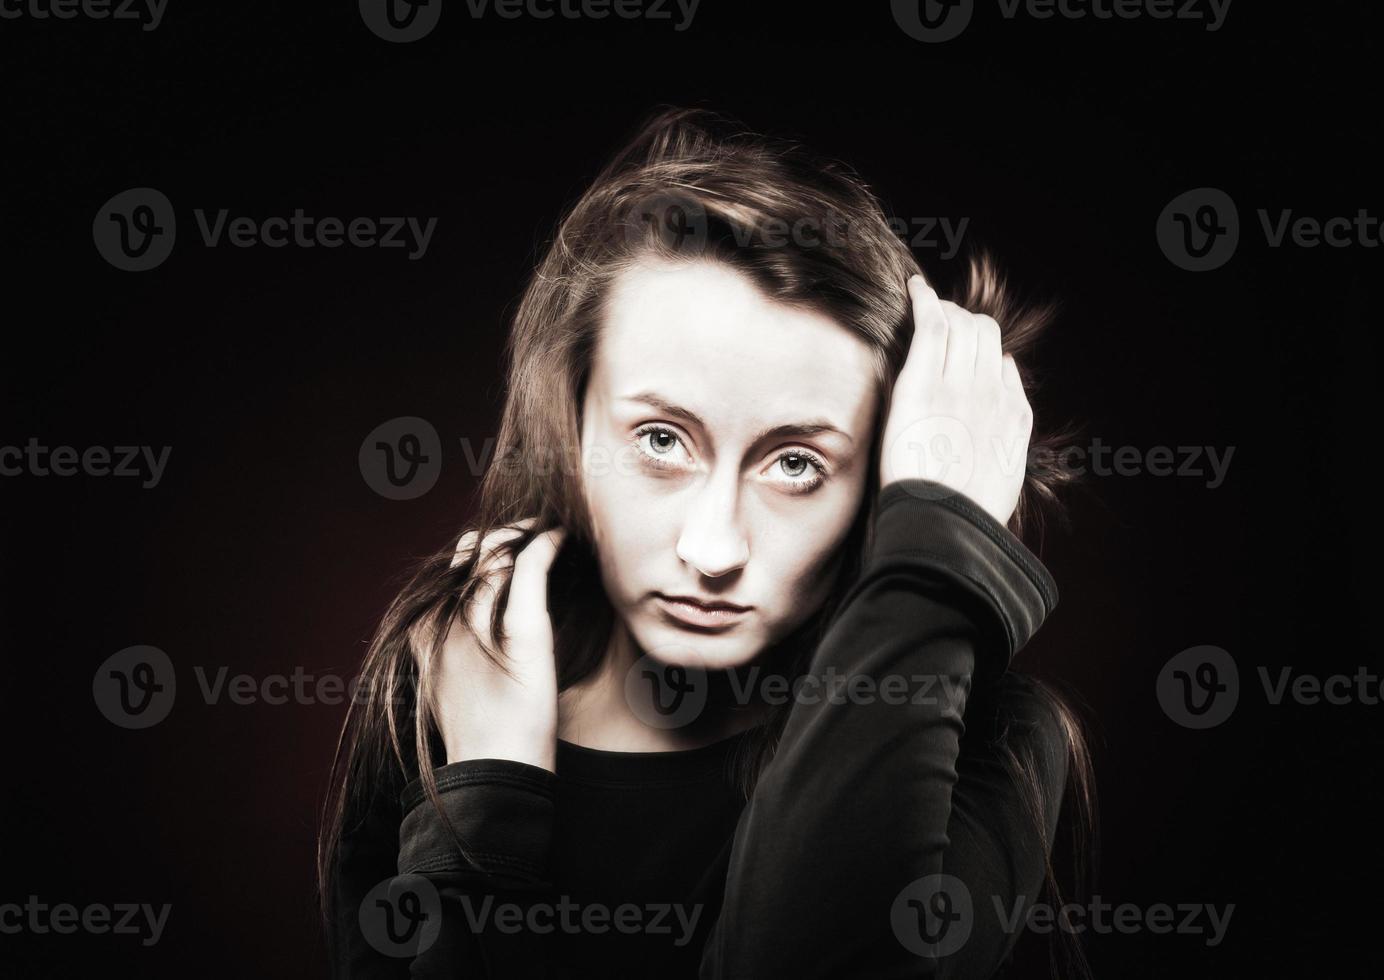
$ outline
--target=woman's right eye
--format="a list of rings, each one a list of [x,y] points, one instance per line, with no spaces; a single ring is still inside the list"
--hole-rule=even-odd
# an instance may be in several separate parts
[[[650,425],[639,428],[635,434],[635,444],[643,456],[654,466],[669,467],[682,465],[688,455],[680,437],[672,430],[664,426]]]

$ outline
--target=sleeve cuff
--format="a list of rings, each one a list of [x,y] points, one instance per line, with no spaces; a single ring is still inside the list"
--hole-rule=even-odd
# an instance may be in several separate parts
[[[944,572],[990,613],[987,617],[1006,647],[1005,666],[1032,637],[1058,603],[1057,583],[1043,564],[1012,532],[967,496],[940,483],[924,479],[904,479],[885,484],[879,495],[867,568],[876,569],[901,562],[913,566],[921,564]]]
[[[546,874],[552,833],[554,774],[543,768],[511,760],[485,759],[448,764],[434,770],[442,813],[427,800],[421,779],[413,779],[399,796],[404,814],[400,827],[399,874],[465,871],[541,880]]]

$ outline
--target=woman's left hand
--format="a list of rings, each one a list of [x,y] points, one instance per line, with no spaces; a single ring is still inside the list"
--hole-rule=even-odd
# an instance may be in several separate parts
[[[972,313],[951,302],[943,301],[919,274],[907,281],[916,325],[907,358],[894,387],[882,441],[880,485],[909,478],[926,478],[967,496],[1005,525],[1013,515],[1023,485],[1033,418],[1012,354],[1002,354],[1000,326],[990,317]]]

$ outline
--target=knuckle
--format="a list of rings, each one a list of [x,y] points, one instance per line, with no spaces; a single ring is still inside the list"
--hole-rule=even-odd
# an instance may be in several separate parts
[[[523,532],[507,526],[496,528],[486,535],[485,542],[485,549],[490,552],[519,535]]]
[[[493,644],[492,632],[493,602],[488,600],[468,603],[458,620],[455,633],[448,636],[447,649],[455,654],[471,649],[475,644],[482,643],[489,645]]]
[[[516,560],[523,560],[526,566],[544,561],[553,549],[551,536],[544,534],[538,534],[525,544],[519,552]]]
[[[951,329],[971,334],[976,328],[971,314],[962,308],[954,305],[948,312],[948,319]]]
[[[501,558],[492,558],[479,573],[480,583],[493,591],[497,591],[501,588],[515,566],[515,562],[511,559]]]
[[[473,529],[467,531],[461,535],[456,546],[456,553],[459,555],[468,554],[475,544],[477,537],[477,531]]]

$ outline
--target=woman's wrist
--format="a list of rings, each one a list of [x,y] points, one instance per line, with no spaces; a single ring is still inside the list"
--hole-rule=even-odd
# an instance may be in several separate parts
[[[496,759],[523,762],[555,773],[556,731],[554,725],[552,729],[523,732],[497,732],[456,742],[446,741],[446,763],[451,763],[483,759]]]

